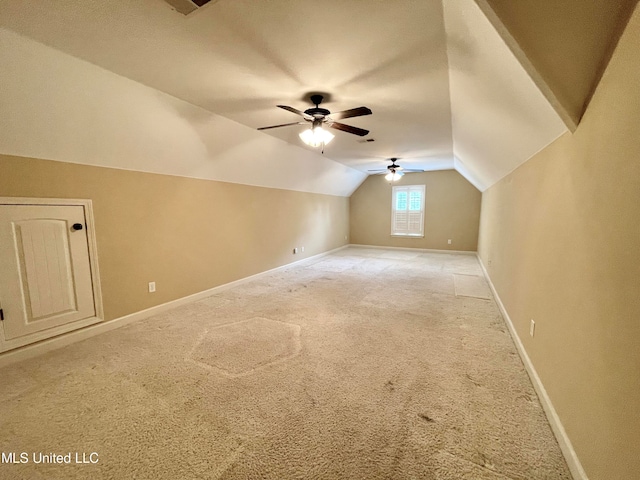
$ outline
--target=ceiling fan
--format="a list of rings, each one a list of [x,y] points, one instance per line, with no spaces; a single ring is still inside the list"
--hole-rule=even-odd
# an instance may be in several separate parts
[[[292,107],[283,105],[277,105],[278,107],[303,117],[304,121],[295,122],[258,128],[258,130],[263,130],[295,125],[303,125],[307,123],[311,123],[311,128],[302,132],[300,135],[301,139],[307,144],[314,147],[323,146],[331,141],[334,136],[329,132],[322,128],[322,125],[356,135],[361,136],[366,136],[369,132],[368,130],[352,126],[337,122],[336,120],[373,114],[369,108],[363,106],[339,112],[333,113],[326,109],[319,106],[324,98],[321,94],[313,94],[310,98],[315,107],[307,109],[303,112]]]
[[[385,174],[385,179],[391,182],[399,180],[403,176],[405,172],[424,172],[424,169],[406,169],[397,164],[396,162],[399,158],[390,158],[391,164],[384,169],[373,169],[367,170],[373,174]]]

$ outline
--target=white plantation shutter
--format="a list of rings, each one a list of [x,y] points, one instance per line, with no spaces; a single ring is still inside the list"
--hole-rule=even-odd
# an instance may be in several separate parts
[[[400,211],[401,212],[396,212],[394,219],[394,223],[393,232],[395,234],[408,234],[408,213]]]
[[[424,236],[424,209],[425,185],[413,185],[411,186],[394,186],[392,192],[392,235],[417,236]]]

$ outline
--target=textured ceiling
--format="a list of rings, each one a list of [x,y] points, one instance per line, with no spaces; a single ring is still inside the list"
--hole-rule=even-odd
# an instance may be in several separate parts
[[[186,17],[178,13],[161,0],[60,1],[37,5],[27,0],[0,0],[0,25],[13,31],[252,128],[296,121],[298,117],[275,106],[282,103],[303,110],[310,106],[306,99],[309,92],[327,92],[331,99],[324,107],[334,111],[365,105],[374,110],[371,116],[348,119],[343,122],[371,130],[372,143],[340,131],[325,151],[325,157],[362,171],[386,166],[385,158],[401,156],[403,166],[428,169],[456,168],[481,190],[488,187],[565,131],[563,124],[472,0],[453,0],[443,3],[438,0],[396,0],[390,3],[374,0],[326,0],[320,3],[313,0],[219,0]],[[294,126],[262,132],[299,146],[298,134],[303,127]]]

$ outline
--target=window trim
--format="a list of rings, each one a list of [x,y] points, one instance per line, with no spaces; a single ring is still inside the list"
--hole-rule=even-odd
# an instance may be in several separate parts
[[[425,208],[426,185],[398,185],[392,187],[391,212],[391,237],[408,238],[424,238]],[[407,190],[407,208],[409,203],[410,193],[412,191],[420,191],[421,195],[421,206],[420,210],[421,214],[420,219],[420,233],[399,233],[394,230],[396,210],[396,199],[397,197],[396,192],[399,190]],[[409,212],[408,208],[406,211]]]

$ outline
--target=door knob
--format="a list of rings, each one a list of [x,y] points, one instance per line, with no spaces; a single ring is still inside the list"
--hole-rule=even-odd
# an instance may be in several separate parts
[[[83,225],[80,223],[76,223],[72,225],[72,230],[76,231],[81,230],[83,229]]]

